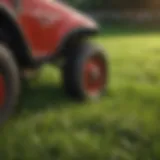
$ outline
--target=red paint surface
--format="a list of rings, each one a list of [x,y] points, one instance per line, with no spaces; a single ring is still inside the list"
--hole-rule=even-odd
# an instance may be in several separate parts
[[[0,75],[0,108],[4,106],[3,105],[5,100],[5,86],[4,79],[2,75]]]
[[[55,53],[56,49],[63,39],[65,35],[70,32],[74,29],[81,27],[95,28],[97,27],[95,23],[93,21],[72,8],[62,3],[58,2],[54,2],[51,0],[19,0],[19,4],[18,9],[13,5],[13,0],[0,0],[0,4],[2,4],[6,7],[13,10],[13,13],[15,13],[17,22],[20,26],[32,52],[33,56],[44,56]]]
[[[27,42],[28,42],[32,51],[33,56],[44,56],[55,53],[56,49],[63,39],[65,35],[70,32],[74,29],[81,27],[86,27],[93,28],[97,27],[95,23],[91,19],[87,18],[75,10],[70,7],[59,2],[53,2],[50,0],[19,0],[20,4],[18,10],[17,9],[13,7],[16,12],[15,12],[17,17],[17,21],[22,29],[23,32]],[[3,2],[9,6],[11,6],[11,0],[0,0],[0,3]]]
[[[95,95],[99,94],[100,91],[104,88],[105,80],[105,65],[103,60],[97,56],[94,56],[90,58],[86,63],[84,69],[84,76],[83,80],[84,84],[84,88],[88,94],[89,93],[91,95]],[[92,77],[94,73],[93,73],[96,69],[98,73],[98,74],[96,78],[95,80],[93,77]]]

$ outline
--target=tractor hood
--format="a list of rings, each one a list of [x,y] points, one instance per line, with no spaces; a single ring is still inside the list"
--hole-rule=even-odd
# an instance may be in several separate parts
[[[28,41],[29,41],[32,47],[31,47],[36,56],[41,54],[39,54],[39,52],[43,54],[44,53],[50,54],[51,53],[55,53],[65,40],[71,39],[67,37],[74,37],[72,36],[80,37],[84,36],[93,35],[99,30],[99,28],[97,24],[93,19],[86,15],[61,2],[57,1],[47,0],[34,0],[34,1],[24,0],[23,3],[24,8],[19,21],[21,26],[22,26]],[[43,36],[43,40],[42,42],[42,38]]]
[[[58,1],[46,0],[48,4],[48,12],[49,10],[51,11],[49,15],[48,16],[53,20],[50,20],[54,23],[56,21],[62,22],[64,26],[68,26],[79,27],[77,28],[82,27],[89,28],[93,29],[98,30],[98,26],[96,22],[90,17],[73,8],[66,4],[62,3]]]

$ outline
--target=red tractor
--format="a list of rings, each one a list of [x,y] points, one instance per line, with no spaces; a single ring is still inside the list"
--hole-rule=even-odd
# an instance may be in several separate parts
[[[56,63],[63,60],[63,66],[61,67],[65,90],[72,96],[81,100],[98,98],[102,94],[106,85],[108,70],[106,55],[100,48],[90,42],[89,41],[89,37],[98,34],[99,29],[96,23],[90,18],[75,10],[67,5],[57,1],[51,0],[0,0],[0,68],[1,72],[0,79],[0,123],[5,122],[13,112],[19,97],[21,80],[21,73],[28,70],[35,70],[43,64],[46,63]]]

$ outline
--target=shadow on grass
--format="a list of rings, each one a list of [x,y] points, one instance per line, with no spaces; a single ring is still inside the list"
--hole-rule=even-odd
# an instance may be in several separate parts
[[[36,112],[40,110],[43,110],[51,108],[56,109],[64,108],[70,104],[72,102],[70,97],[64,92],[63,87],[58,86],[49,84],[34,86],[30,86],[27,82],[23,82],[22,89],[22,93],[20,99],[19,110],[20,112],[27,111],[32,112]]]

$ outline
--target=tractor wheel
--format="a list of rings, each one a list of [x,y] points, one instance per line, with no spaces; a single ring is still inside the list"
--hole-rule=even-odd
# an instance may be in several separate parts
[[[94,45],[92,45],[88,43],[83,43],[80,47],[76,48],[78,49],[68,57],[65,65],[63,71],[64,86],[66,91],[73,97],[77,98],[80,100],[92,99],[96,99],[100,97],[105,90],[105,88],[108,83],[108,62],[106,56],[102,50],[98,47]]]
[[[18,69],[15,60],[13,59],[11,51],[4,45],[2,44],[0,44],[0,125],[7,121],[13,112],[19,96],[20,88],[20,79]]]

